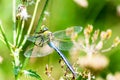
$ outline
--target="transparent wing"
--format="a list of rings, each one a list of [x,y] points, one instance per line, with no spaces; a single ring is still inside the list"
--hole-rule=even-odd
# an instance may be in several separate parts
[[[33,42],[33,44],[36,40],[38,35],[32,34],[31,35],[27,35],[24,37],[27,37],[27,40]]]
[[[58,49],[62,50],[67,51],[71,49],[73,45],[73,42],[71,41],[64,41],[57,40],[53,41],[53,42]]]
[[[34,47],[30,48],[24,53],[25,57],[41,57],[46,56],[52,53],[53,51],[53,49],[48,46],[50,45],[46,44],[41,47],[35,45]]]
[[[78,35],[81,31],[82,33],[82,27],[80,26],[75,26],[68,28],[65,30],[58,31],[53,33],[53,34],[55,37],[54,42],[57,48],[58,46],[58,49],[63,50],[70,50],[72,48],[73,44],[73,41],[72,43],[71,38],[74,38],[76,34]]]
[[[55,36],[55,37],[54,41],[53,41],[56,47],[61,50],[70,50],[70,49],[73,45],[72,40],[71,42],[71,37],[75,32],[75,34],[79,34],[82,30],[82,27],[78,26],[76,26],[68,28],[65,30],[58,31],[52,34]],[[42,41],[42,40],[39,34],[35,34],[27,36],[27,40],[28,40],[38,45],[36,47],[36,45],[32,48],[29,49],[23,54],[27,57],[42,57],[47,55],[53,52],[53,49],[49,47],[50,46],[46,43],[42,43],[45,44],[41,47],[40,48]],[[44,41],[42,42],[47,42],[45,41]]]
[[[30,41],[34,43],[34,47],[28,49],[24,54],[26,57],[42,57],[47,55],[53,52],[53,49],[49,47],[50,46],[46,43],[45,39],[41,39],[43,38],[39,35],[41,34],[34,34],[26,36],[28,41]]]
[[[84,29],[80,26],[72,26],[74,27],[70,27],[64,30],[57,31],[52,34],[56,37],[55,38],[62,40],[69,40],[73,34],[78,34],[83,31],[81,30]]]

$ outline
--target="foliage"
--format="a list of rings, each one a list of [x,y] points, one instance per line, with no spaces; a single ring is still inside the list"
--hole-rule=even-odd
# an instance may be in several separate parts
[[[60,30],[70,26],[74,26],[78,25],[83,26],[83,35],[81,32],[75,41],[74,45],[76,45],[69,51],[63,51],[63,52],[70,60],[70,64],[71,62],[73,63],[73,67],[77,75],[76,80],[89,80],[93,79],[97,80],[101,79],[102,80],[106,79],[107,80],[113,79],[120,80],[119,76],[120,70],[119,66],[120,56],[120,51],[119,47],[120,41],[119,35],[120,23],[119,25],[120,17],[120,2],[116,0],[117,1],[109,0],[95,0],[97,1],[89,0],[14,0],[10,0],[4,1],[6,0],[1,0],[0,3],[0,20],[1,18],[0,25],[0,60],[0,75],[1,79],[6,80],[10,79],[13,80],[13,75],[12,71],[14,72],[15,80],[23,79],[23,80],[27,78],[21,76],[27,75],[39,80],[45,79],[58,80],[64,80],[68,79],[69,80],[73,79],[74,80],[75,78],[67,68],[64,62],[58,62],[61,63],[57,65],[59,56],[54,54],[52,54],[46,57],[40,58],[32,58],[28,57],[26,58],[23,56],[25,51],[27,50],[27,46],[31,43],[27,41],[27,37],[25,37],[25,35],[29,35],[32,33],[38,32],[41,26],[43,25],[47,25],[51,31]],[[52,65],[52,67],[45,67],[46,64]],[[5,46],[1,43],[2,41],[5,45]],[[7,45],[8,49],[5,49]],[[12,69],[11,64],[11,62],[13,67]],[[93,25],[88,25],[88,24],[92,24]],[[6,76],[6,72],[8,72],[7,74]],[[46,76],[47,74],[48,78]],[[99,65],[98,63],[99,60]],[[45,75],[44,73],[45,70]],[[61,64],[61,68],[60,67]]]

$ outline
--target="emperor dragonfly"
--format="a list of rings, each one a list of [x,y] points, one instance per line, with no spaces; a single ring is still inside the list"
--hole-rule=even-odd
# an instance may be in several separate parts
[[[74,26],[66,29],[67,30],[63,30],[57,31],[53,33],[50,31],[49,31],[47,27],[43,26],[38,33],[31,35],[27,36],[29,41],[33,42],[35,44],[34,47],[31,48],[24,53],[25,56],[28,57],[41,57],[46,56],[51,53],[52,53],[53,49],[54,50],[58,53],[65,63],[69,69],[73,74],[75,76],[76,74],[74,70],[67,59],[66,58],[60,50],[69,50],[72,45],[72,39],[74,39],[76,35],[82,31],[82,27],[78,26]]]

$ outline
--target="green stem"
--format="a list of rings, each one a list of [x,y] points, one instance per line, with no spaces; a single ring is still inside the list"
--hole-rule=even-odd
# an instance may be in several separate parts
[[[37,0],[37,2],[36,2],[34,11],[31,22],[29,28],[27,32],[27,35],[29,35],[32,29],[35,18],[37,11],[38,5],[40,1],[41,0]],[[20,51],[26,42],[27,40],[27,38],[26,36],[21,44],[21,46],[19,47]]]
[[[43,19],[44,17],[44,13],[47,7],[49,0],[46,0],[44,7],[41,13],[41,15],[39,19],[38,24],[36,28],[36,32],[38,32],[42,24]]]
[[[2,25],[0,25],[0,30],[4,39],[5,42],[7,46],[11,51],[12,53],[12,50],[9,43],[7,39],[4,31],[2,27]]]
[[[14,65],[15,73],[14,71],[15,76],[15,80],[19,80],[20,76],[20,68],[21,64],[20,63],[19,56],[20,50],[16,48],[13,53],[14,61]]]
[[[29,59],[31,58],[27,57],[24,62],[22,67],[22,71],[24,69],[29,61]]]
[[[1,36],[0,34],[0,39],[6,46],[6,43],[2,37]],[[10,42],[8,42],[10,46],[14,47],[13,46]]]
[[[20,33],[22,21],[20,20],[18,20],[17,23],[17,41],[16,39],[17,43],[16,41],[17,44],[16,44],[18,48],[18,40]]]
[[[16,32],[16,0],[13,0],[13,42],[15,47],[16,45],[16,41],[17,37]]]
[[[0,35],[0,39],[5,45],[6,43],[2,37],[1,33]]]
[[[17,42],[18,46],[19,46],[21,39],[24,27],[25,23],[25,19],[24,21],[23,19],[21,28],[20,33],[18,39],[18,44]]]

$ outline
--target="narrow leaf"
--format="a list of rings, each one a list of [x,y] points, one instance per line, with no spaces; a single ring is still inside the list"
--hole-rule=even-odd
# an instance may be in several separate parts
[[[37,78],[38,80],[42,80],[42,79],[35,71],[29,70],[23,70],[23,73],[26,75]]]

